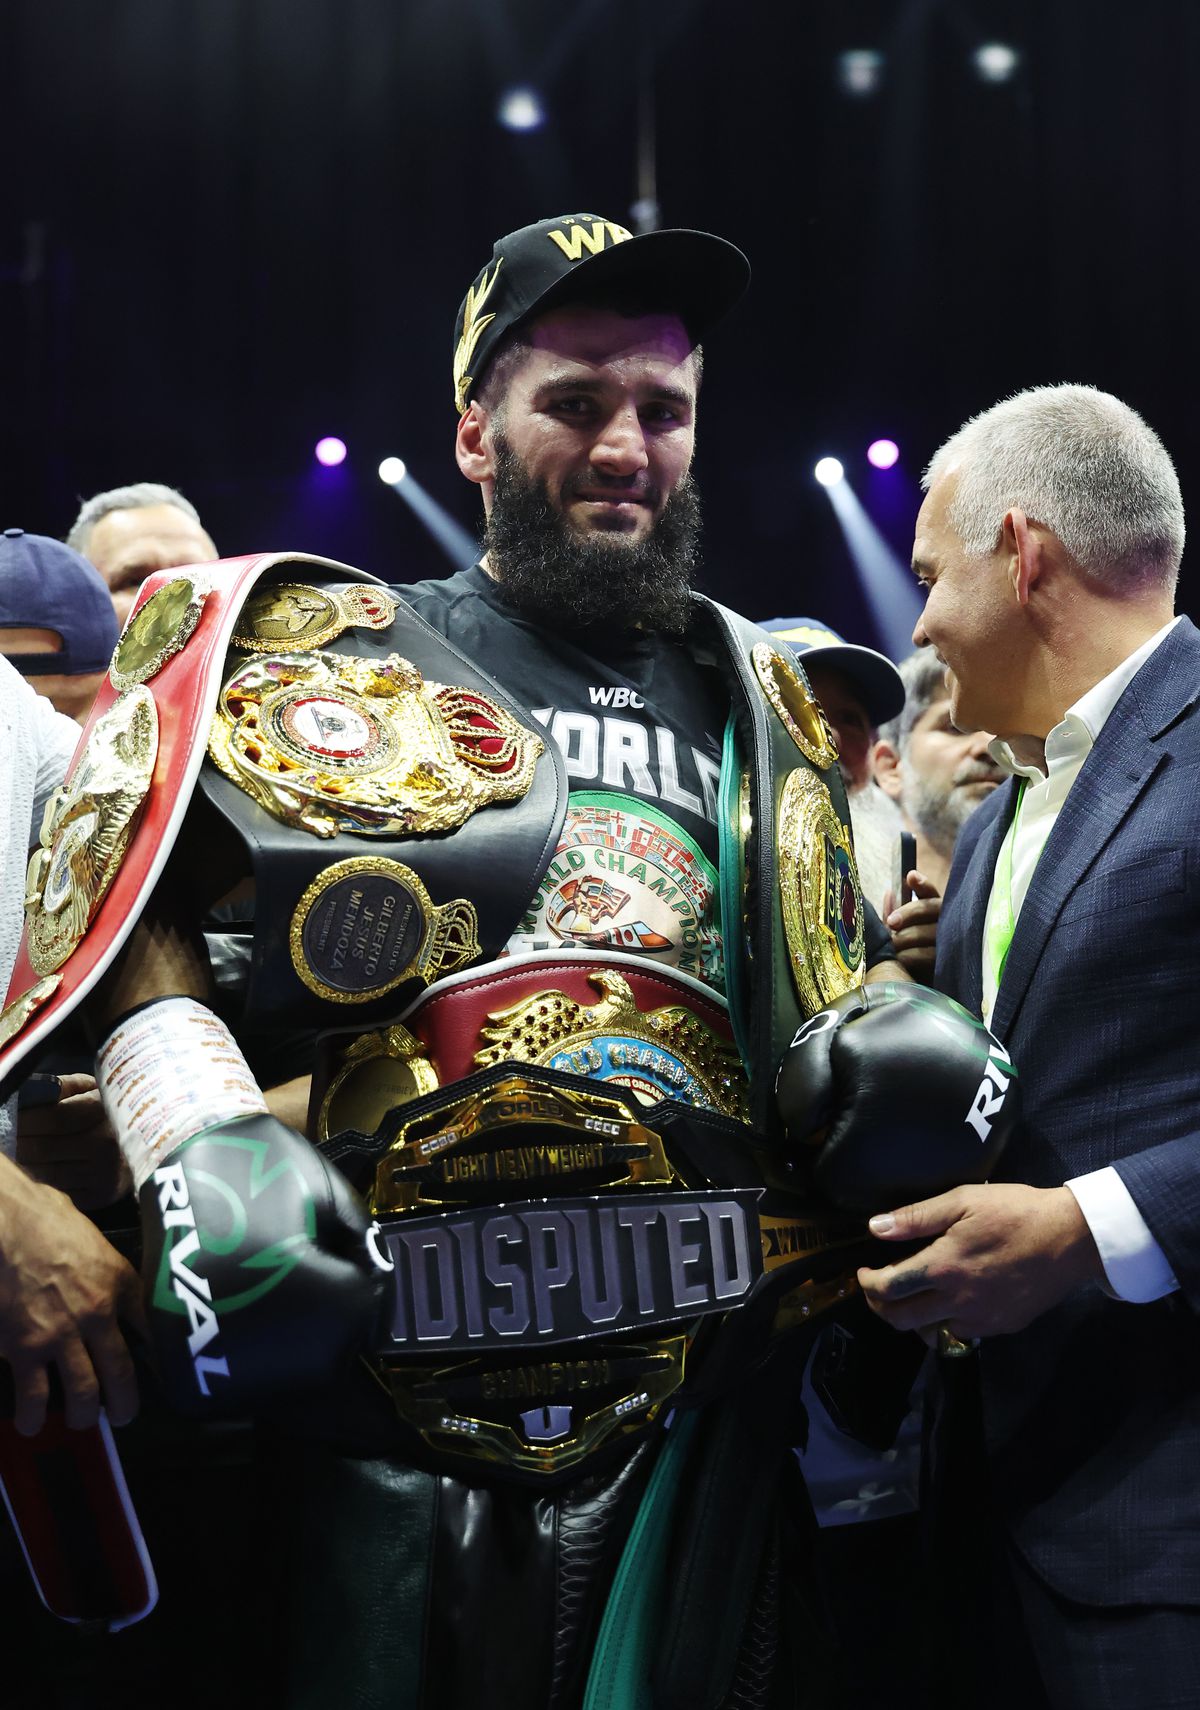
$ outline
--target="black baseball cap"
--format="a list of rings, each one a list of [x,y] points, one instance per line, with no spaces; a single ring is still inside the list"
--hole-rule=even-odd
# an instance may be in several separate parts
[[[736,246],[712,234],[675,228],[634,236],[625,227],[592,214],[578,213],[541,220],[502,237],[494,246],[491,259],[477,275],[457,312],[454,337],[453,373],[455,409],[464,411],[502,338],[527,319],[571,300],[604,292],[633,290],[679,315],[695,346],[743,295],[751,275],[748,260]]]
[[[876,650],[845,641],[838,633],[819,620],[810,617],[764,619],[760,626],[788,644],[809,665],[824,664],[843,673],[857,690],[872,725],[877,726],[898,715],[905,703],[905,684],[893,662]]]
[[[107,585],[92,564],[61,541],[12,528],[0,532],[0,627],[49,629],[62,639],[61,651],[31,654],[7,653],[10,663],[23,675],[82,675],[106,670],[118,638],[119,626]]]

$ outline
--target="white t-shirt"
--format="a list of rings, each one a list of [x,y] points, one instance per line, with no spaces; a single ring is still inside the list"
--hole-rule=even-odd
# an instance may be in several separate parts
[[[80,735],[80,727],[32,689],[7,660],[0,656],[0,825],[4,841],[0,871],[0,1004],[8,987],[21,935],[28,850],[37,841],[47,798],[62,781]],[[15,1125],[14,1100],[0,1107],[0,1150],[12,1154]]]

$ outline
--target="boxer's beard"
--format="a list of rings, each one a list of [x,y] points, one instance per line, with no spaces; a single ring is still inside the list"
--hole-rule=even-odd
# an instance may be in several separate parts
[[[948,791],[932,784],[922,776],[913,777],[903,796],[904,810],[928,843],[946,859],[952,858],[958,835],[968,817],[985,798],[986,792],[963,787],[972,783],[1000,783],[1005,775],[990,759],[960,769]]]
[[[490,564],[509,602],[526,615],[571,629],[643,630],[676,635],[686,633],[691,617],[690,587],[697,563],[700,520],[698,496],[690,476],[684,476],[667,502],[649,536],[635,538],[615,530],[580,534],[550,499],[544,484],[529,477],[522,463],[502,435],[497,435],[493,504],[484,535]],[[644,495],[651,504],[658,500],[652,489]]]

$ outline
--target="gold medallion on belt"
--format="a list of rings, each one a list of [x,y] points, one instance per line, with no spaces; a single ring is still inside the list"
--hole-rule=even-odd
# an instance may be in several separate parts
[[[862,982],[866,914],[849,832],[839,819],[822,777],[804,767],[790,772],[782,792],[778,816],[778,867],[784,929],[800,1007],[807,1018]]]
[[[375,585],[349,584],[323,589],[304,584],[285,582],[255,590],[248,598],[239,617],[231,645],[246,652],[306,651],[323,647],[350,628],[364,628],[382,632],[390,627],[400,602],[386,589]]]
[[[469,688],[427,682],[415,665],[393,653],[384,660],[315,651],[261,655],[240,665],[223,687],[209,738],[209,754],[219,770],[279,820],[325,838],[346,831],[369,835],[396,836],[456,829],[481,808],[524,798],[544,744],[486,695]]]
[[[154,592],[130,617],[114,651],[108,672],[114,687],[120,691],[142,684],[154,677],[167,661],[183,649],[196,629],[211,585],[200,576],[175,576]]]
[[[824,770],[837,762],[836,743],[827,719],[802,670],[792,658],[787,658],[767,642],[759,642],[751,650],[751,661],[758,681],[770,705],[800,751],[817,769]]]
[[[363,1003],[379,997],[416,978],[427,984],[475,959],[479,954],[477,910],[466,898],[436,906],[418,874],[404,864],[374,855],[340,861],[323,870],[301,896],[292,917],[289,935],[293,967],[304,984],[317,995],[337,1003]]]

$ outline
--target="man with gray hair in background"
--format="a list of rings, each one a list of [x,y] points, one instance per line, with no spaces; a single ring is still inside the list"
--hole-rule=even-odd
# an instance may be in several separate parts
[[[966,819],[1006,776],[990,750],[991,734],[983,730],[959,731],[952,721],[944,668],[934,653],[917,651],[897,667],[907,695],[901,713],[881,726],[870,757],[877,787],[900,810],[904,828],[914,834],[916,879],[907,887],[913,899],[901,905],[893,889],[884,899],[884,912],[899,959],[913,977],[928,982],[933,974],[937,924],[957,839]]]
[[[946,887],[958,835],[969,816],[1006,776],[989,751],[991,733],[979,730],[959,731],[952,721],[944,668],[933,653],[916,652],[897,667],[907,692],[903,710],[881,727],[871,756],[877,785],[900,807],[906,827],[916,835],[916,867],[940,896]]]
[[[957,1702],[1154,1709],[1195,1704],[1200,1655],[1200,1083],[1195,1026],[1200,899],[1200,632],[1172,610],[1185,526],[1176,472],[1158,437],[1128,405],[1087,386],[1027,390],[970,421],[939,450],[928,469],[912,564],[927,598],[913,637],[942,661],[955,726],[993,730],[1007,779],[963,826],[939,923],[935,984],[988,1021],[1020,1071],[1025,1118],[992,1182],[879,1213],[870,1223],[879,1239],[924,1242],[917,1254],[859,1274],[870,1305],[893,1326],[979,1339],[978,1382],[988,1477],[983,1533],[994,1543],[993,1580],[981,1599],[983,1643],[965,1652]]]
[[[107,583],[120,624],[124,625],[142,583],[152,572],[177,566],[214,560],[218,552],[191,502],[172,487],[145,481],[99,493],[83,503],[65,543],[91,561]]]

